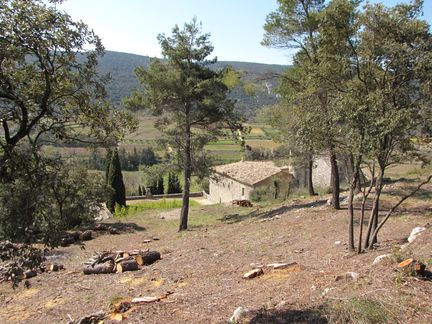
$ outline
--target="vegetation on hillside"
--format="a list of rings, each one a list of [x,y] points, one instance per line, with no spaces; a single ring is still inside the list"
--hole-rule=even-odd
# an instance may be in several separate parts
[[[277,96],[274,90],[278,85],[278,75],[282,74],[289,66],[242,62],[219,61],[209,66],[211,69],[218,70],[231,66],[242,75],[243,80],[254,85],[252,92],[239,86],[234,89],[229,97],[236,101],[235,106],[236,110],[248,119],[253,119],[257,111],[262,107],[274,104],[278,101]],[[113,105],[121,106],[123,98],[129,95],[133,90],[140,89],[140,84],[135,75],[134,71],[137,66],[142,66],[146,68],[150,65],[151,59],[150,57],[132,54],[108,51],[99,60],[98,71],[104,74],[110,73],[111,79],[106,86],[109,100]]]

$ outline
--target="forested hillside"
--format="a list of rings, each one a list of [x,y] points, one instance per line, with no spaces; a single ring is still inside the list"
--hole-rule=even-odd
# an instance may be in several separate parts
[[[242,112],[249,118],[253,118],[257,109],[261,107],[275,103],[276,99],[276,95],[273,90],[277,85],[277,75],[281,74],[287,67],[283,65],[272,65],[256,63],[240,62],[221,61],[214,65],[215,69],[221,68],[226,65],[231,65],[237,70],[242,72],[244,78],[248,81],[256,84],[254,95],[246,94],[243,89],[236,89],[232,94],[233,98],[237,99],[237,109]],[[135,66],[148,66],[151,57],[132,54],[109,51],[107,51],[105,55],[99,59],[99,70],[103,73],[110,73],[112,77],[111,81],[107,86],[108,95],[112,103],[116,105],[120,104],[123,97],[129,95],[131,91],[139,86],[134,73]]]

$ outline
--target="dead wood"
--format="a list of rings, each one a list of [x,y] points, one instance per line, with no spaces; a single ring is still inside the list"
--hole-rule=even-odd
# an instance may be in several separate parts
[[[149,265],[162,258],[159,252],[157,251],[142,251],[140,254],[143,259],[143,265]]]
[[[110,262],[106,262],[108,263],[98,264],[97,264],[93,266],[85,266],[83,270],[84,274],[106,274],[115,272],[114,269],[114,263]]]
[[[82,233],[81,233],[80,237],[79,237],[81,241],[85,241],[93,239],[92,238],[92,232],[91,230],[87,230]]]
[[[134,260],[136,259],[131,259],[129,260],[121,261],[121,262],[117,264],[116,268],[118,273],[121,273],[127,271],[134,271],[138,270],[138,263]]]

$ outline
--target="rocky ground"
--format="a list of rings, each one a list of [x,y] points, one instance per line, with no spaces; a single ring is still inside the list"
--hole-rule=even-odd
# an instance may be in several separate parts
[[[403,205],[380,232],[378,249],[358,255],[347,251],[347,210],[333,211],[326,203],[326,196],[317,201],[306,198],[266,208],[254,207],[249,208],[212,206],[195,207],[191,214],[191,230],[177,233],[177,220],[170,217],[161,220],[160,212],[154,211],[112,223],[122,229],[119,235],[103,234],[86,243],[84,249],[77,245],[56,249],[49,260],[64,264],[65,270],[41,274],[29,280],[30,286],[21,285],[14,291],[7,282],[0,285],[0,323],[63,323],[100,311],[104,313],[109,324],[114,305],[138,297],[156,297],[157,301],[133,306],[121,313],[124,323],[226,323],[236,311],[239,321],[254,323],[359,323],[432,323],[432,283],[429,279],[405,274],[397,270],[399,260],[410,257],[423,261],[432,270],[432,229],[428,227],[432,214],[430,195],[432,186],[428,186],[419,197]],[[82,273],[83,264],[95,251],[145,249],[160,251],[162,259],[137,271],[112,274],[86,275]],[[419,226],[427,228],[414,242],[401,250],[413,228]],[[245,272],[264,265],[262,275],[252,279],[242,279]],[[388,205],[401,187],[388,187]],[[292,263],[283,269],[271,269],[267,263]],[[385,254],[389,256],[378,263],[372,264],[377,257]]]

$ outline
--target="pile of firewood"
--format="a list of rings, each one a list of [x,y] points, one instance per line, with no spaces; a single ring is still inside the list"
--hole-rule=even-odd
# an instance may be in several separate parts
[[[233,199],[232,204],[235,205],[242,207],[251,207],[253,206],[251,202],[248,200],[234,200]]]
[[[127,271],[134,271],[139,270],[140,266],[152,264],[153,263],[161,258],[160,253],[156,251],[142,250],[132,250],[127,252],[123,251],[108,251],[98,252],[87,261],[83,270],[84,274],[95,274],[120,273]]]
[[[69,232],[65,233],[64,237],[61,238],[60,243],[61,246],[65,247],[71,244],[82,241],[87,241],[92,239],[93,237],[93,233],[91,230],[87,230],[82,232],[81,231]]]

